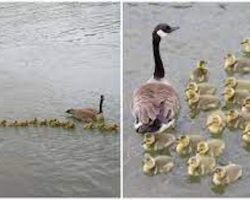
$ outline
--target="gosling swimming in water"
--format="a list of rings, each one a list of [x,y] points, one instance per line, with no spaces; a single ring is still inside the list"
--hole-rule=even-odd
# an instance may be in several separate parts
[[[248,53],[250,53],[250,38],[246,38],[246,39],[241,42],[241,43],[243,47],[243,52]]]
[[[171,134],[161,133],[154,134],[150,133],[148,133],[144,135],[143,143],[142,143],[145,150],[150,151],[160,151],[166,149],[167,149],[172,146],[175,142],[176,140],[175,136]]]
[[[243,131],[243,134],[242,139],[245,143],[249,145],[250,143],[250,123],[248,123]]]
[[[242,112],[249,113],[250,113],[250,97],[247,97],[244,101],[242,105],[242,109],[241,107]]]
[[[195,110],[202,111],[207,111],[211,110],[216,109],[220,106],[220,102],[219,98],[213,95],[199,95],[198,93],[189,90],[188,93],[188,104],[190,108]]]
[[[231,104],[241,106],[246,98],[249,97],[250,97],[250,93],[246,90],[236,90],[230,87],[226,87],[223,93],[225,102],[226,102],[226,106],[227,105]]]
[[[154,175],[162,173],[166,173],[165,174],[169,172],[174,168],[175,164],[174,165],[174,160],[172,157],[164,155],[160,155],[153,157],[149,154],[147,152],[144,156],[143,165],[143,172],[148,175]]]
[[[207,63],[206,61],[202,60],[197,63],[197,67],[192,73],[190,77],[190,81],[191,80],[198,83],[204,82],[208,81],[208,68],[206,67]]]
[[[200,155],[208,156],[219,157],[224,152],[225,148],[225,144],[222,140],[218,139],[211,139],[209,140],[200,142],[197,146],[197,153]]]
[[[226,87],[230,87],[236,90],[248,90],[246,91],[250,92],[250,81],[248,80],[243,80],[237,79],[234,77],[228,77],[225,81],[225,82],[224,86]]]
[[[182,155],[191,154],[189,153],[195,152],[197,148],[197,144],[202,141],[205,141],[205,137],[204,137],[200,135],[182,135],[177,138],[178,143],[176,147],[176,152]]]
[[[199,95],[210,94],[212,95],[216,93],[216,88],[213,86],[207,83],[200,83],[190,82],[187,86],[185,93],[186,92],[186,96],[188,92],[186,91],[190,90],[191,90],[199,94]]]
[[[216,168],[212,179],[214,184],[217,185],[227,185],[234,182],[240,178],[242,177],[242,167],[240,165],[236,164],[229,164],[227,165],[222,167],[218,167]]]
[[[235,55],[231,54],[227,54],[225,57],[225,61],[224,66],[225,71],[231,73],[238,73],[245,74],[250,72],[250,59],[248,58],[238,58],[236,59]]]
[[[197,156],[190,157],[187,163],[188,167],[188,175],[193,176],[199,176],[206,175],[210,173],[212,173],[216,166],[216,161],[214,157],[209,156],[205,156],[195,155]]]
[[[91,108],[81,109],[70,109],[65,112],[73,115],[71,116],[83,122],[90,123],[88,122],[98,121],[102,121],[104,120],[103,111],[103,106],[104,96],[102,95],[100,96],[99,111],[96,110]]]
[[[224,130],[226,126],[226,118],[223,112],[222,111],[219,111],[215,112],[209,115],[207,119],[206,125],[210,133],[215,134],[219,134],[223,133]]]

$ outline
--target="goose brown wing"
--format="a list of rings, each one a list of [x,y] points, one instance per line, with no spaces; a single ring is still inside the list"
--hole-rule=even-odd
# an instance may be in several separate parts
[[[162,121],[166,117],[170,118],[174,118],[177,113],[178,113],[179,107],[179,100],[176,92],[172,86],[171,85],[167,85],[163,83],[147,83],[139,88],[134,92],[133,99],[132,107],[134,116],[141,122],[144,124],[148,124],[151,121],[153,121],[158,118]],[[167,116],[170,115],[172,116]]]

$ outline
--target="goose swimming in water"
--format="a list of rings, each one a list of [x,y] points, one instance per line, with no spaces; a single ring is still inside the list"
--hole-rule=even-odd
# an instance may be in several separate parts
[[[151,78],[144,84],[134,91],[132,105],[132,112],[135,119],[135,123],[134,127],[138,133],[155,132],[159,133],[171,127],[174,127],[175,123],[180,107],[179,103],[179,99],[176,91],[172,85],[165,79],[165,73],[164,68],[160,54],[159,47],[161,39],[180,27],[171,27],[166,24],[158,24],[155,28],[152,34],[153,50],[155,66],[153,77]]]
[[[73,115],[71,116],[83,122],[89,123],[90,122],[96,121],[100,121],[104,120],[103,111],[102,106],[103,108],[104,95],[101,95],[100,97],[99,110],[93,109],[94,108],[77,109],[70,109],[65,112]]]

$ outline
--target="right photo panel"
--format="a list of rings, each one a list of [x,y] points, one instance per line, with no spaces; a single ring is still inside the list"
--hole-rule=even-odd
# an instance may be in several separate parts
[[[250,3],[225,3],[221,2],[207,3],[134,3],[123,3],[123,76],[124,98],[123,147],[123,163],[124,167],[123,189],[124,197],[250,197],[249,185],[250,181],[250,27],[249,23],[250,15]]]

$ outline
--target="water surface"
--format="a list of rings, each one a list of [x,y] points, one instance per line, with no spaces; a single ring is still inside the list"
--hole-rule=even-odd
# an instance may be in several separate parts
[[[1,108],[0,119],[10,119],[53,118],[66,119],[65,110],[72,107],[81,107],[88,106],[97,107],[100,93],[105,95],[104,110],[109,121],[119,123],[119,89],[119,53],[119,26],[120,22],[119,15],[119,4],[104,3],[0,3],[0,24],[1,28],[0,39],[0,91],[1,95],[0,102]],[[104,134],[97,131],[91,132],[84,130],[82,124],[77,123],[77,129],[73,131],[68,131],[60,129],[44,128],[0,128],[0,196],[119,196],[120,167],[119,134]]]
[[[250,165],[249,152],[242,147],[241,134],[237,131],[233,132],[225,131],[223,137],[226,144],[226,150],[221,162],[226,163],[229,161],[243,165],[243,178],[239,181],[229,186],[223,191],[213,189],[210,176],[203,178],[199,181],[191,182],[187,175],[186,160],[181,158],[176,155],[176,167],[174,171],[167,175],[161,175],[150,177],[143,174],[142,169],[143,150],[140,144],[142,139],[140,135],[137,135],[133,129],[133,119],[130,112],[130,105],[133,90],[152,76],[153,68],[153,61],[151,41],[151,34],[154,27],[159,23],[164,22],[174,26],[180,26],[180,29],[172,34],[162,41],[161,46],[161,52],[166,71],[166,75],[176,88],[180,96],[182,107],[180,117],[177,124],[176,134],[179,135],[185,133],[200,133],[210,138],[210,135],[205,128],[206,113],[202,113],[197,119],[191,120],[188,114],[188,109],[184,100],[184,90],[188,81],[188,77],[198,60],[203,59],[207,60],[210,73],[210,77],[209,81],[218,87],[218,95],[221,95],[223,88],[222,82],[226,77],[223,67],[223,58],[226,53],[233,52],[240,54],[240,42],[246,37],[250,37],[250,28],[249,24],[250,14],[250,4],[246,3],[187,3],[183,4],[179,3],[129,3],[124,5],[124,141],[124,195],[130,197],[186,197],[227,197],[238,196],[243,197],[250,196],[249,186],[250,182]],[[249,75],[241,78],[249,79]]]

